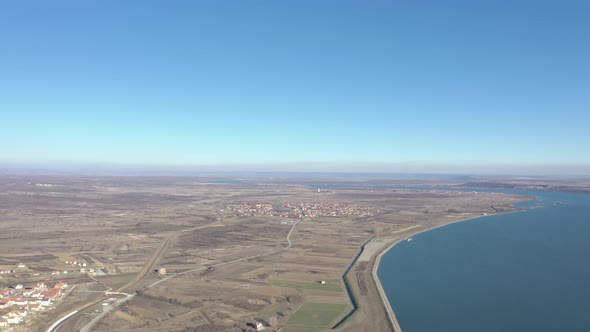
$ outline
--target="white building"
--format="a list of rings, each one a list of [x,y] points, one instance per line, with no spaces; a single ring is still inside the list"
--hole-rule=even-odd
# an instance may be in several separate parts
[[[30,308],[31,310],[36,311],[41,311],[45,309],[40,303],[36,303],[38,304],[31,305]]]
[[[30,302],[26,299],[20,298],[18,298],[14,300],[14,305],[20,306],[24,306],[28,304]]]
[[[21,322],[22,320],[22,318],[12,312],[7,315],[3,316],[9,324],[17,324]]]

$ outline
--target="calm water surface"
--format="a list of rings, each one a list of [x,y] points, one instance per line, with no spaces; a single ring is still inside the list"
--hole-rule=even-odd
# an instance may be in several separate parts
[[[525,212],[485,217],[450,225],[414,236],[413,241],[400,243],[383,256],[378,275],[404,332],[513,331],[517,332],[530,331],[590,331],[590,194],[503,191],[537,196],[541,201],[529,204],[542,206]]]

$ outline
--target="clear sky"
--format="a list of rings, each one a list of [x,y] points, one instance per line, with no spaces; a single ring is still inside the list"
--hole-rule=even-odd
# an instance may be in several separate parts
[[[103,163],[166,165],[214,165],[277,164],[312,165],[317,163],[361,170],[363,165],[377,165],[382,172],[393,164],[446,165],[569,165],[587,167],[590,161],[590,1],[495,0],[461,1],[148,1],[45,1],[7,0],[0,3],[0,164]]]

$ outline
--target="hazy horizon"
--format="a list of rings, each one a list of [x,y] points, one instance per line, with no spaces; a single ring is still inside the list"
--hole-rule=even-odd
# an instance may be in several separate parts
[[[352,174],[379,175],[460,175],[546,177],[590,179],[590,166],[586,165],[520,165],[498,164],[424,164],[412,162],[402,163],[359,163],[343,164],[324,162],[315,162],[301,163],[293,162],[281,164],[243,164],[209,165],[139,164],[106,163],[0,163],[0,173],[9,174],[50,174],[55,173],[85,175],[99,175],[103,174],[114,175],[194,175],[225,174],[229,176],[233,174],[265,173],[288,174]]]
[[[311,1],[285,2],[127,1],[75,2],[58,0],[50,3],[20,1],[0,3],[0,28],[7,32],[0,37],[0,110],[3,125],[0,134],[0,165],[80,167],[194,168],[212,170],[480,173],[590,175],[590,155],[584,151],[590,142],[588,93],[590,86],[590,3],[577,1],[457,2],[397,2]]]

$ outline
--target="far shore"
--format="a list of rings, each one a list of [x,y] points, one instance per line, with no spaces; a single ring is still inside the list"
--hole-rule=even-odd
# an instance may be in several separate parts
[[[383,288],[380,280],[377,274],[382,256],[394,247],[401,242],[406,240],[411,237],[439,228],[453,224],[467,221],[489,216],[493,216],[527,211],[528,209],[524,208],[519,210],[485,215],[481,215],[457,220],[451,221],[424,229],[414,231],[409,233],[403,237],[393,240],[377,251],[374,257],[375,259],[373,266],[371,275],[377,287],[381,301],[388,315],[388,318],[395,332],[402,332],[401,327],[389,300]]]

